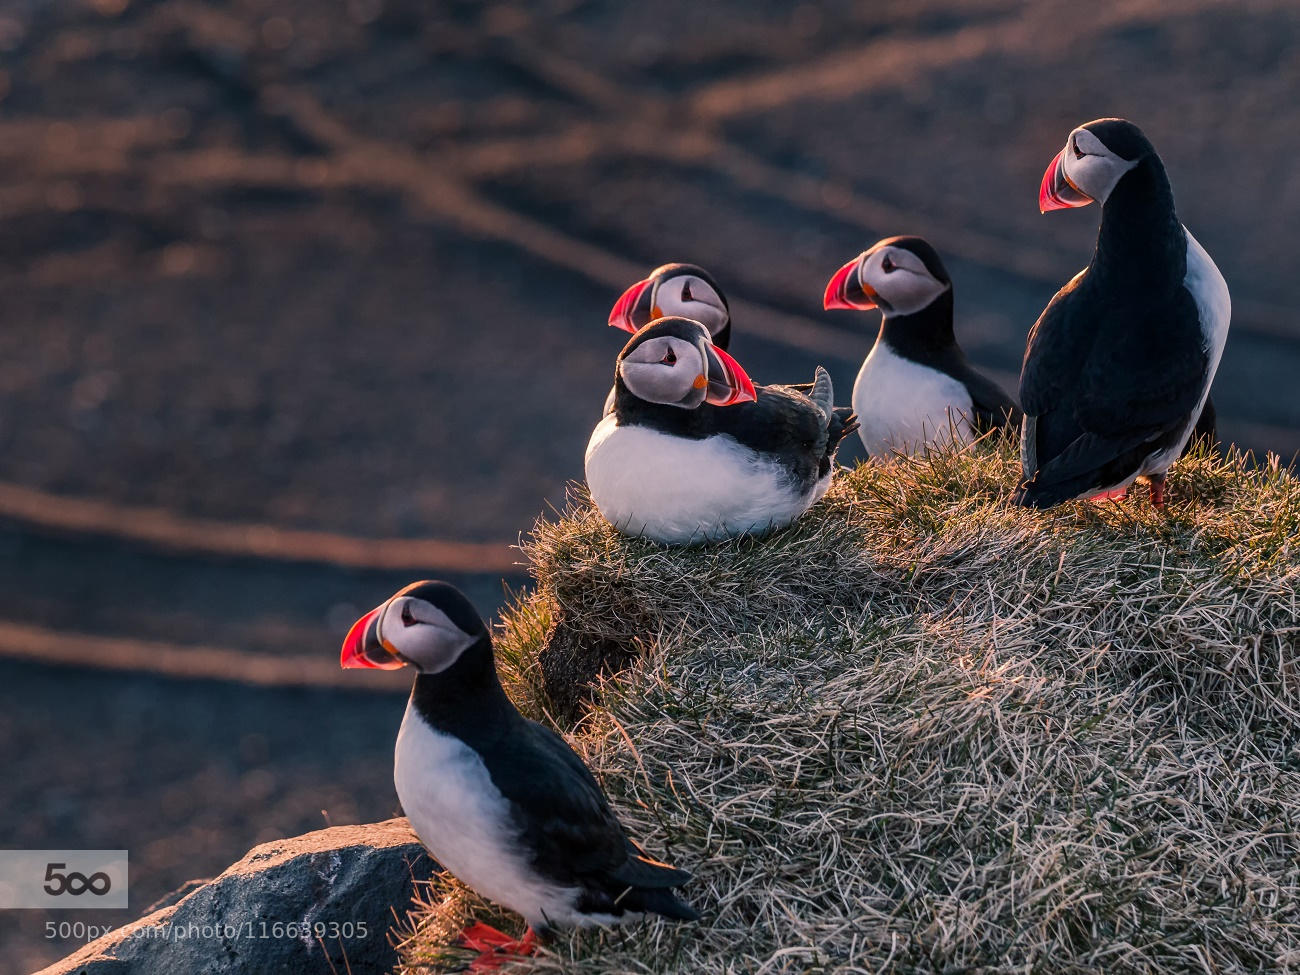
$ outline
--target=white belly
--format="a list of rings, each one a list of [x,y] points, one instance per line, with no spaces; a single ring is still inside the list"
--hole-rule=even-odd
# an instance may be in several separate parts
[[[789,524],[825,493],[830,478],[823,478],[810,493],[801,494],[788,472],[777,462],[765,459],[728,436],[720,435],[698,440],[670,436],[640,425],[619,426],[614,415],[606,416],[594,431],[586,450],[586,478],[593,500],[604,517],[620,531],[669,544],[685,544],[766,531]]]
[[[573,913],[579,890],[550,884],[536,874],[518,850],[518,832],[510,820],[508,802],[495,787],[481,758],[462,741],[430,727],[409,703],[396,743],[394,778],[397,794],[416,834],[440,865],[478,893],[523,915],[530,925],[592,923]]]
[[[900,357],[879,339],[862,365],[854,385],[852,403],[860,424],[859,433],[868,452],[873,458],[884,460],[894,450],[910,454],[932,445],[951,443],[966,444],[974,438],[971,423],[972,400],[964,385],[946,374]]]
[[[1184,227],[1187,243],[1185,286],[1194,299],[1199,315],[1203,345],[1208,358],[1208,371],[1204,387],[1197,404],[1175,445],[1168,449],[1149,456],[1144,462],[1138,476],[1165,472],[1181,454],[1191,436],[1209,393],[1225,345],[1231,318],[1231,298],[1225,280],[1208,254],[1194,237]]]

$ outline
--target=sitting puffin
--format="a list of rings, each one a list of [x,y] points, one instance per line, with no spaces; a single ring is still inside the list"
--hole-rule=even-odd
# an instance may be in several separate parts
[[[755,386],[736,361],[712,345],[707,329],[696,321],[670,316],[643,327],[628,341],[617,359],[613,409],[595,428],[586,451],[585,468],[592,499],[606,519],[620,531],[679,546],[787,526],[824,495],[830,483],[835,452],[841,439],[857,427],[850,410],[834,408],[831,378],[820,366],[808,395],[783,386]]]
[[[972,368],[955,339],[953,329],[953,290],[950,278],[935,248],[918,236],[900,236],[883,239],[838,270],[828,283],[824,297],[825,309],[881,309],[882,321],[875,343],[863,364],[854,386],[852,403],[861,424],[859,433],[870,456],[885,457],[892,451],[914,452],[940,442],[966,443],[990,429],[1019,422],[1020,414],[1015,402],[992,381]]]
[[[558,734],[520,715],[499,684],[489,632],[472,604],[454,586],[426,580],[406,587],[353,624],[344,642],[340,661],[343,668],[395,669],[410,664],[418,671],[396,744],[394,776],[397,794],[416,834],[439,864],[479,893],[524,915],[530,929],[519,943],[483,923],[471,926],[460,943],[484,952],[476,965],[494,969],[493,953],[530,953],[536,936],[549,937],[554,927],[619,923],[650,912],[678,920],[697,920],[698,914],[673,894],[691,875],[648,857],[625,833],[592,773]]]
[[[1165,472],[1183,451],[1205,407],[1230,324],[1231,304],[1227,285],[1211,258],[1179,221],[1162,159],[1138,127],[1124,119],[1102,119],[1077,127],[1046,170],[1038,195],[1041,211],[1102,203],[1102,220],[1092,262],[1057,293],[1030,331],[1021,375],[1020,396],[1025,412],[1022,434],[1023,482],[1015,497],[1022,506],[1045,508],[1071,499],[1120,493],[1141,476],[1149,480],[1152,503],[1162,506]]]

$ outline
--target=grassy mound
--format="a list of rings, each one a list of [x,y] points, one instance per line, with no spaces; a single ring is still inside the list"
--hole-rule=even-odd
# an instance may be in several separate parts
[[[546,711],[535,660],[556,618],[642,649],[629,669],[599,685],[595,704],[570,733],[635,837],[697,876],[684,893],[706,916],[698,926],[661,923],[569,935],[521,967],[537,972],[863,972],[867,971],[1242,972],[1300,966],[1300,481],[1274,463],[1251,467],[1241,456],[1188,458],[1171,475],[1168,513],[1152,511],[1142,490],[1124,503],[1073,503],[1043,514],[1007,505],[1017,468],[1010,443],[845,472],[824,502],[793,527],[767,538],[675,551],[616,535],[581,495],[562,520],[540,522],[527,549],[539,587],[505,616],[498,635],[500,656],[520,705],[537,717]],[[412,971],[448,971],[465,956],[443,947],[470,915],[519,926],[450,880],[433,890],[403,951]]]

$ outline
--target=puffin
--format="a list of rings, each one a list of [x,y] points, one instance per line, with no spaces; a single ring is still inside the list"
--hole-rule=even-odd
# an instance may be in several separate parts
[[[493,969],[499,954],[528,954],[559,927],[616,924],[651,913],[682,922],[698,920],[698,913],[672,893],[691,879],[691,874],[655,860],[628,836],[591,771],[557,733],[520,715],[498,679],[490,633],[472,603],[452,584],[428,580],[412,583],[357,620],[343,640],[341,667],[395,669],[410,665],[418,671],[395,745],[394,782],[402,805],[417,836],[440,865],[483,896],[522,914],[529,927],[519,942],[480,922],[463,933],[461,944],[483,952],[474,964]]]
[[[621,532],[670,545],[687,545],[746,534],[759,534],[790,524],[826,493],[831,481],[836,450],[842,438],[857,428],[851,409],[833,407],[833,387],[828,373],[819,366],[807,394],[786,386],[756,386],[732,356],[713,345],[707,327],[696,321],[672,315],[646,324],[629,339],[617,358],[613,407],[594,429],[585,454],[586,479],[594,503],[606,519]]]
[[[684,317],[702,323],[708,330],[715,348],[727,351],[731,335],[731,323],[728,303],[716,280],[705,269],[690,263],[675,262],[663,265],[625,290],[613,307],[609,316],[608,325],[633,333],[655,319],[670,316]]]
[[[968,443],[991,429],[1020,424],[1019,406],[994,382],[973,368],[956,342],[953,329],[954,296],[951,279],[937,251],[920,236],[896,236],[881,240],[837,270],[824,289],[824,309],[881,310],[882,320],[878,335],[858,374],[851,400],[860,422],[859,434],[869,455],[878,459],[896,451],[910,454],[942,442]]]
[[[1231,301],[1225,280],[1207,252],[1179,221],[1166,168],[1147,136],[1131,121],[1108,117],[1076,127],[1046,169],[1038,194],[1041,212],[1101,203],[1101,224],[1092,261],[1053,297],[1029,333],[1018,390],[1024,409],[1021,443],[1023,478],[1014,498],[1022,507],[1045,508],[1077,498],[1117,496],[1139,478],[1148,480],[1152,505],[1163,507],[1165,472],[1182,453],[1204,413],[1230,325]]]

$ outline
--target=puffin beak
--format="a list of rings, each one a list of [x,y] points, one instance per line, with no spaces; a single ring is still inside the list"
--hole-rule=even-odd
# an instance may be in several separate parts
[[[842,266],[829,281],[824,294],[824,309],[870,310],[877,307],[876,301],[877,295],[873,288],[861,284],[856,272],[861,256]]]
[[[631,333],[638,331],[640,327],[661,316],[656,308],[652,308],[653,289],[651,280],[647,279],[635,283],[624,292],[614,306],[609,317],[608,326],[617,327]]]
[[[361,617],[351,627],[344,641],[340,661],[342,668],[398,669],[405,666],[405,662],[399,658],[383,644],[378,634],[378,623],[387,602]]]
[[[706,357],[708,364],[708,376],[699,377],[696,381],[699,385],[701,378],[707,387],[705,402],[715,406],[727,406],[756,400],[756,392],[753,382],[736,360],[723,351],[709,344],[706,349]]]
[[[1045,213],[1051,210],[1086,206],[1093,201],[1091,197],[1081,191],[1069,179],[1064,170],[1064,160],[1068,145],[1056,155],[1046,169],[1040,186],[1039,201],[1040,213]]]

